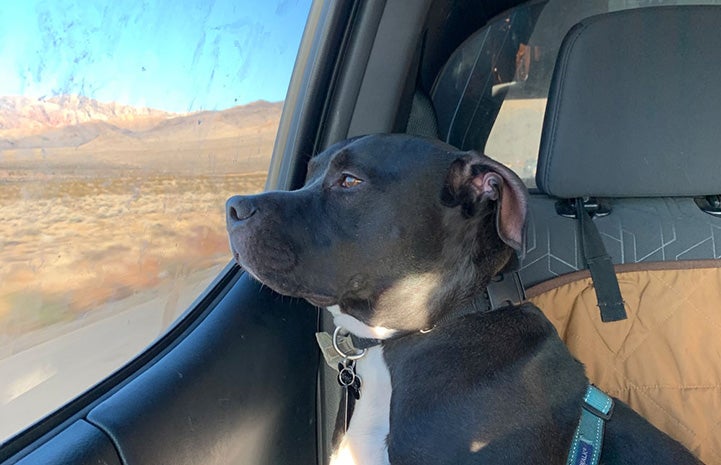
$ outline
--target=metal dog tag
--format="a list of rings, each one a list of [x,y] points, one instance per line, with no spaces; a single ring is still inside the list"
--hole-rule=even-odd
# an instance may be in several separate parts
[[[343,389],[343,402],[342,406],[343,410],[344,432],[348,430],[350,419],[356,401],[360,399],[361,379],[355,371],[355,360],[345,359],[338,363],[338,372],[337,380],[339,384]]]
[[[345,389],[357,400],[360,398],[361,377],[357,375],[355,368],[355,361],[346,359],[338,364],[338,371],[339,371],[337,379],[340,386]]]
[[[336,327],[332,336],[325,333],[316,333],[317,340],[326,361],[332,367],[338,369],[337,381],[343,390],[339,415],[343,422],[343,431],[347,432],[356,401],[360,399],[360,390],[362,382],[356,371],[356,361],[367,354],[367,349],[356,349],[353,345],[348,331],[341,327]]]

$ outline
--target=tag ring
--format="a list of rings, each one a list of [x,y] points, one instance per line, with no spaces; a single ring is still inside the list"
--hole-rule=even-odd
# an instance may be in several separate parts
[[[363,349],[358,351],[354,354],[347,354],[343,352],[340,348],[338,343],[338,339],[341,335],[341,331],[345,328],[339,327],[335,328],[332,339],[333,347],[338,354],[343,358],[349,360],[357,360],[366,355],[367,349]]]

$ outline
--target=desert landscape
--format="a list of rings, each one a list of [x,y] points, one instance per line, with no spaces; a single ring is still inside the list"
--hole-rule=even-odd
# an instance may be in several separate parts
[[[0,97],[0,284],[0,359],[40,341],[27,335],[53,325],[60,325],[100,313],[109,303],[146,293],[213,267],[224,265],[230,259],[224,227],[224,201],[232,194],[262,191],[283,103],[258,102],[217,112],[204,112],[182,115],[97,102],[83,97],[65,96],[46,100],[34,100],[22,97]],[[167,319],[182,312],[190,302],[178,302],[166,309]]]
[[[225,201],[232,194],[262,192],[283,104],[261,101],[216,112],[208,111],[183,115],[98,101],[73,95],[40,100],[21,97],[0,97],[0,309],[0,443],[63,404],[125,364],[167,330],[172,324],[219,274],[231,259],[225,231]]]

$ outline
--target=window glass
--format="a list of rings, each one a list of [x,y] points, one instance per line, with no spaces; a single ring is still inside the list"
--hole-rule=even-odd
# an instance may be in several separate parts
[[[484,152],[513,167],[530,187],[535,185],[535,171],[548,92],[557,54],[563,38],[572,26],[585,18],[598,14],[634,8],[670,5],[710,4],[721,5],[721,0],[587,0],[572,2],[565,0],[552,0],[545,2],[529,2],[530,6],[541,4],[540,14],[534,16],[535,24],[529,38],[513,52],[515,72],[512,79],[494,86],[499,90],[507,89],[504,99],[486,142]],[[526,23],[509,21],[509,24],[527,27]]]
[[[26,0],[0,3],[0,271],[0,443],[118,369],[163,333],[230,261],[224,223],[224,201],[232,194],[262,191],[288,82],[311,0],[150,2],[136,1]]]

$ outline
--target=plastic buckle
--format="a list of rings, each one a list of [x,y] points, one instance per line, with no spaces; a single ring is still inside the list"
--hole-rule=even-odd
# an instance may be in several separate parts
[[[585,394],[583,408],[593,415],[606,421],[610,419],[613,413],[615,403],[611,397],[600,389],[593,385],[589,385]]]
[[[609,409],[608,413],[604,413],[587,403],[584,403],[583,408],[595,416],[607,421],[611,418],[614,409],[615,403],[611,405],[610,409]]]
[[[707,196],[694,198],[696,205],[704,212],[713,216],[721,217],[721,195],[711,195]]]
[[[584,207],[589,214],[593,217],[603,217],[609,215],[612,210],[608,201],[603,199],[599,199],[595,197],[584,197],[583,200]],[[577,219],[576,204],[575,199],[560,199],[555,204],[556,213],[563,217]]]
[[[487,287],[487,292],[489,300],[490,309],[494,310],[506,305],[518,304],[526,299],[525,292],[518,272],[512,272],[497,275],[493,278]]]

